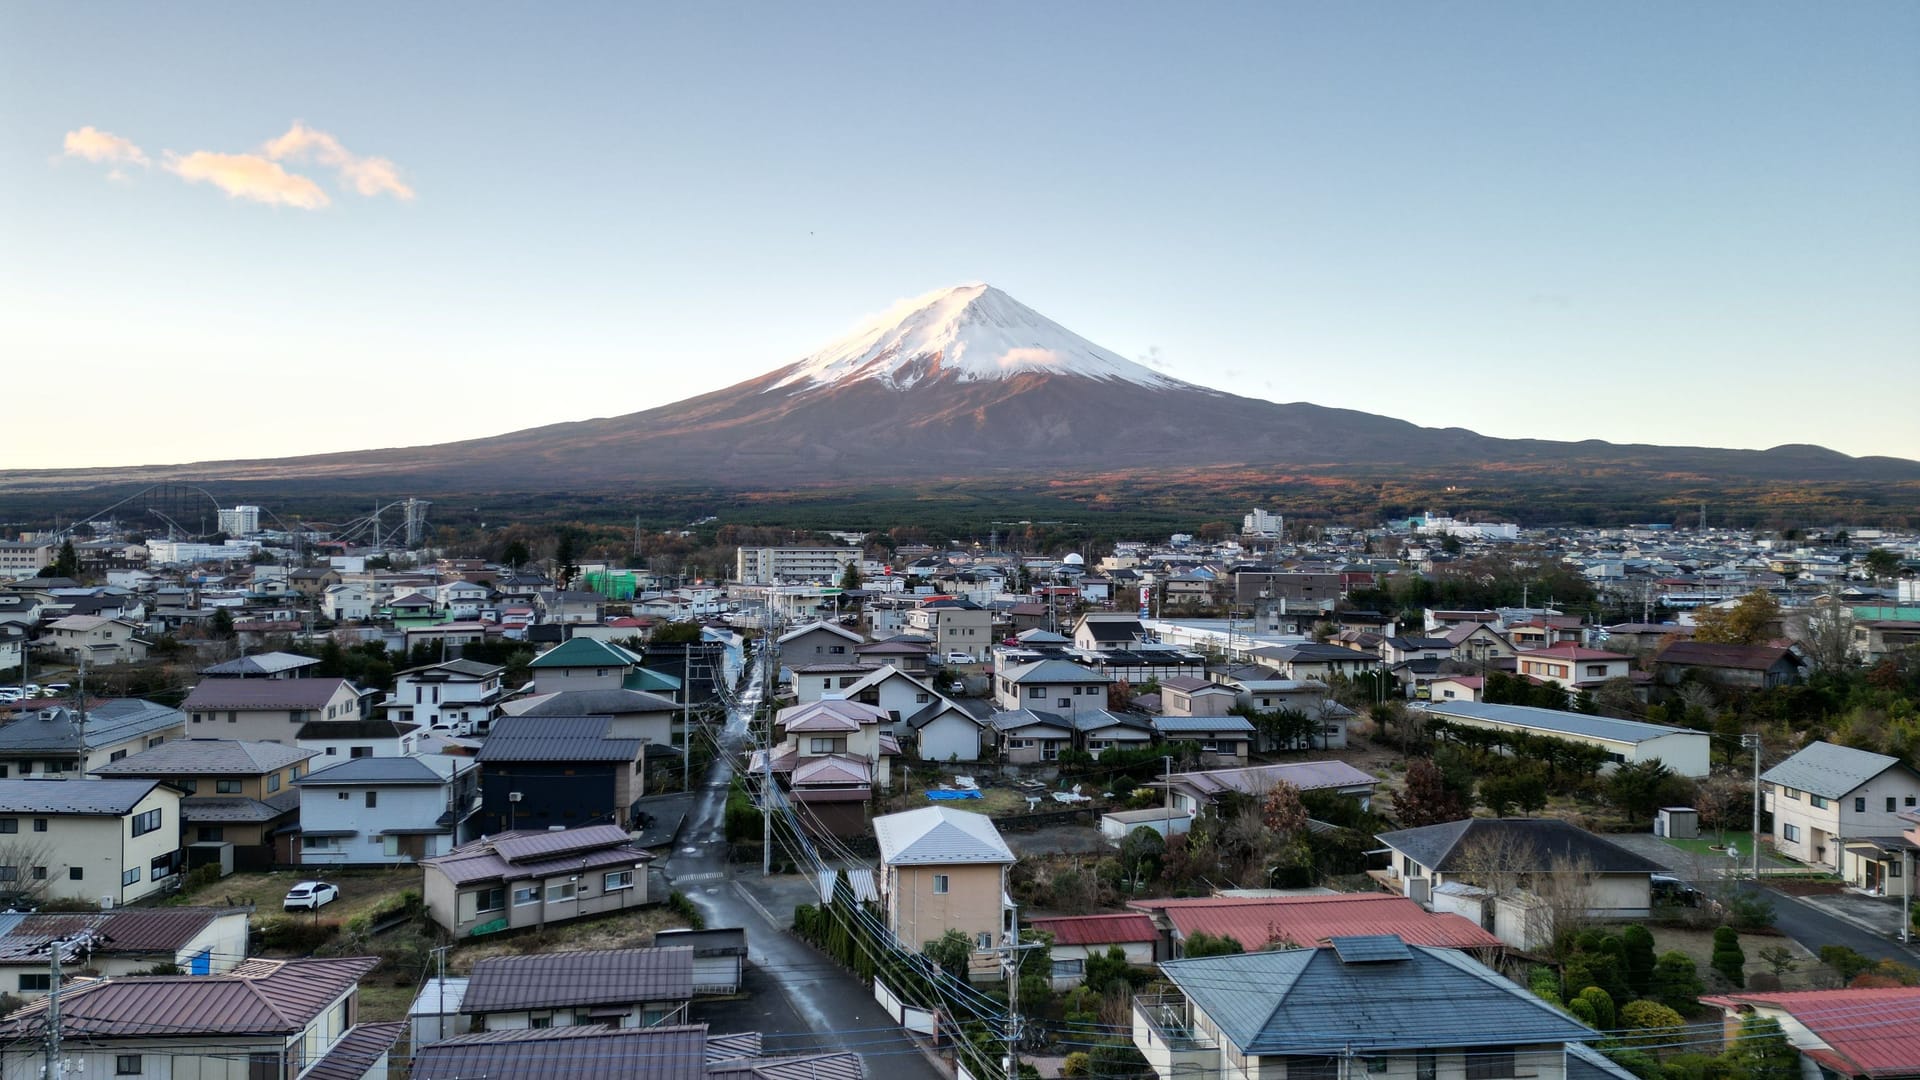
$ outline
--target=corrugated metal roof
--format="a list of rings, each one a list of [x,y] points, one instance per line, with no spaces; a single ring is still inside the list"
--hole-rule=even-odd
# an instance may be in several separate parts
[[[707,1080],[863,1080],[865,1073],[862,1059],[859,1054],[850,1052],[830,1052],[826,1053],[781,1056],[768,1058],[739,1059],[717,1062],[709,1067]]]
[[[1902,764],[1898,758],[1816,740],[1763,774],[1761,780],[1838,800],[1888,769]]]
[[[1058,730],[1063,735],[1071,734],[1073,728],[1072,721],[1067,717],[1050,712],[1030,709],[1020,709],[997,712],[990,717],[987,723],[997,731],[1006,732],[1036,727],[1044,727]]]
[[[1123,944],[1155,941],[1157,934],[1151,919],[1143,914],[1104,914],[1086,916],[1031,919],[1029,923],[1032,929],[1052,933],[1054,944],[1072,946]]]
[[[180,777],[208,775],[232,775],[255,776],[278,770],[316,756],[318,751],[289,744],[218,739],[188,739],[163,743],[93,769],[94,774],[103,777]]]
[[[1001,678],[1016,684],[1095,684],[1112,682],[1111,678],[1105,674],[1072,662],[1061,660],[1043,660],[1002,674]]]
[[[909,811],[875,817],[872,823],[883,863],[893,865],[933,865],[979,863],[1013,863],[1014,857],[990,819],[984,815],[942,806],[930,806]]]
[[[640,657],[621,646],[588,638],[572,638],[540,655],[530,662],[530,667],[537,669],[577,667],[638,667],[643,663]]]
[[[612,825],[599,825],[570,830],[547,832],[509,832],[463,844],[447,854],[418,860],[423,867],[432,867],[457,886],[492,880],[520,880],[551,872],[589,870],[646,863],[655,856],[632,846],[626,833]],[[559,839],[572,836],[584,840],[589,833],[596,842],[590,846]],[[507,852],[497,850],[504,842]]]
[[[506,715],[533,716],[612,716],[681,711],[681,705],[659,695],[631,689],[564,690],[505,703],[502,708]]]
[[[200,675],[220,677],[261,677],[312,666],[320,663],[320,659],[284,652],[267,652],[238,658],[199,669]]]
[[[363,1080],[383,1056],[387,1055],[408,1026],[405,1021],[395,1022],[358,1024],[348,1030],[323,1057],[301,1076],[301,1080]]]
[[[1706,734],[1679,727],[1597,716],[1545,708],[1465,701],[1443,701],[1425,706],[1430,715],[1485,721],[1552,734],[1568,734],[1636,745],[1650,740],[1678,734],[1695,734],[1704,739]]]
[[[1596,1034],[1459,951],[1409,945],[1407,960],[1346,964],[1332,949],[1299,949],[1172,961],[1160,965],[1163,973],[1245,1053],[1337,1055],[1444,1046],[1464,1047],[1589,1040]]]
[[[1452,949],[1503,948],[1502,941],[1473,922],[1457,914],[1428,912],[1410,898],[1382,893],[1355,893],[1308,896],[1268,897],[1221,897],[1133,902],[1132,907],[1161,912],[1184,939],[1200,932],[1237,939],[1250,952],[1280,941],[1303,947],[1320,945],[1336,937],[1374,933],[1396,934],[1407,943]]]
[[[188,717],[181,711],[138,699],[115,699],[89,706],[81,736],[89,750],[160,733],[184,726]],[[78,742],[74,731],[79,715],[63,706],[35,711],[24,711],[12,722],[0,727],[0,753],[12,754],[48,750],[77,752]]]
[[[1251,734],[1254,728],[1250,721],[1239,716],[1207,717],[1159,716],[1152,719],[1153,728],[1163,734],[1212,733],[1228,733]]]
[[[693,994],[693,948],[685,946],[548,953],[487,958],[474,964],[461,1010],[468,1015],[597,1005],[689,1000]]]
[[[1847,1075],[1873,1077],[1910,1077],[1920,1065],[1920,986],[1749,993],[1739,992],[1703,997],[1702,1002],[1730,1009],[1746,1006],[1785,1011],[1825,1044],[1839,1061],[1823,1060],[1821,1064]]]
[[[120,815],[128,813],[158,785],[158,781],[145,779],[8,779],[0,781],[0,813],[63,815],[111,814]]]
[[[640,739],[608,738],[612,718],[601,716],[539,716],[503,716],[494,721],[477,757],[482,763],[556,761],[579,762],[630,762],[639,759],[643,744]]]
[[[187,824],[234,823],[264,824],[298,811],[297,791],[289,789],[268,800],[262,800],[239,796],[221,796],[195,797],[182,800],[180,807],[181,820]]]
[[[415,1050],[410,1080],[568,1080],[591,1076],[631,1076],[657,1080],[706,1080],[706,1025],[617,1029],[595,1024],[461,1034]]]
[[[351,685],[342,679],[314,678],[294,679],[213,678],[203,680],[189,693],[181,708],[185,711],[288,709],[315,709],[326,705],[344,689],[352,691]]]
[[[574,829],[538,832],[528,831],[500,834],[492,839],[492,848],[502,856],[516,862],[565,856],[592,849],[628,842],[629,838],[624,831],[613,825],[596,825]]]
[[[379,964],[378,958],[344,958],[279,960],[249,959],[222,975],[117,977],[73,985],[61,998],[61,1027],[64,1037],[74,1039],[199,1034],[291,1034],[297,1032]],[[45,1032],[47,1002],[43,998],[0,1020],[0,1038],[37,1037]]]
[[[301,785],[362,784],[405,784],[438,785],[446,783],[447,779],[417,758],[407,757],[361,757],[344,760],[298,778],[294,783]]]
[[[1166,782],[1175,786],[1187,788],[1203,796],[1211,797],[1225,791],[1262,796],[1280,782],[1291,783],[1302,791],[1374,786],[1379,782],[1375,777],[1341,760],[1328,759],[1316,761],[1289,762],[1234,768],[1171,773]]]

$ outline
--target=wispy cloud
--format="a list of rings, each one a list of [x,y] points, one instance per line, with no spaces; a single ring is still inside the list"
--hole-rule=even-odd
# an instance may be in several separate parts
[[[66,133],[63,144],[64,153],[68,156],[81,158],[94,163],[129,164],[145,167],[150,164],[147,155],[132,140],[99,130],[90,125]]]
[[[391,195],[402,200],[415,198],[415,191],[401,179],[398,167],[387,158],[359,156],[349,151],[334,135],[311,128],[296,120],[286,133],[266,143],[262,150],[272,160],[311,161],[337,170],[342,184],[364,196]]]
[[[197,151],[184,155],[168,152],[162,167],[189,182],[209,182],[232,197],[273,205],[282,205],[311,210],[326,208],[331,201],[319,185],[308,177],[288,172],[275,162],[254,154],[226,154],[207,151]]]

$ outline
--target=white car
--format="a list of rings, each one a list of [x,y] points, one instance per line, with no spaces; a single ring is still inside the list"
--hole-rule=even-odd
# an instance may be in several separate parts
[[[975,662],[974,658],[969,654],[962,652],[951,652],[945,655],[945,662],[950,665],[957,664],[970,664]]]
[[[338,896],[338,887],[332,884],[314,881],[299,882],[287,892],[283,902],[283,910],[309,910],[316,911],[321,907],[336,900]]]

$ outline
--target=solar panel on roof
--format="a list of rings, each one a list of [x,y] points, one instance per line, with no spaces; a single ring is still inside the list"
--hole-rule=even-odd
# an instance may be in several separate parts
[[[1330,943],[1342,963],[1374,963],[1411,960],[1411,953],[1404,942],[1396,935],[1379,935],[1332,937]]]

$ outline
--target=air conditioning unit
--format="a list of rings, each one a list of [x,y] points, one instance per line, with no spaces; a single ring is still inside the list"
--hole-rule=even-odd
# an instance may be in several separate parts
[[[112,909],[114,905],[114,897],[110,895],[101,895],[99,905],[102,911]]]

